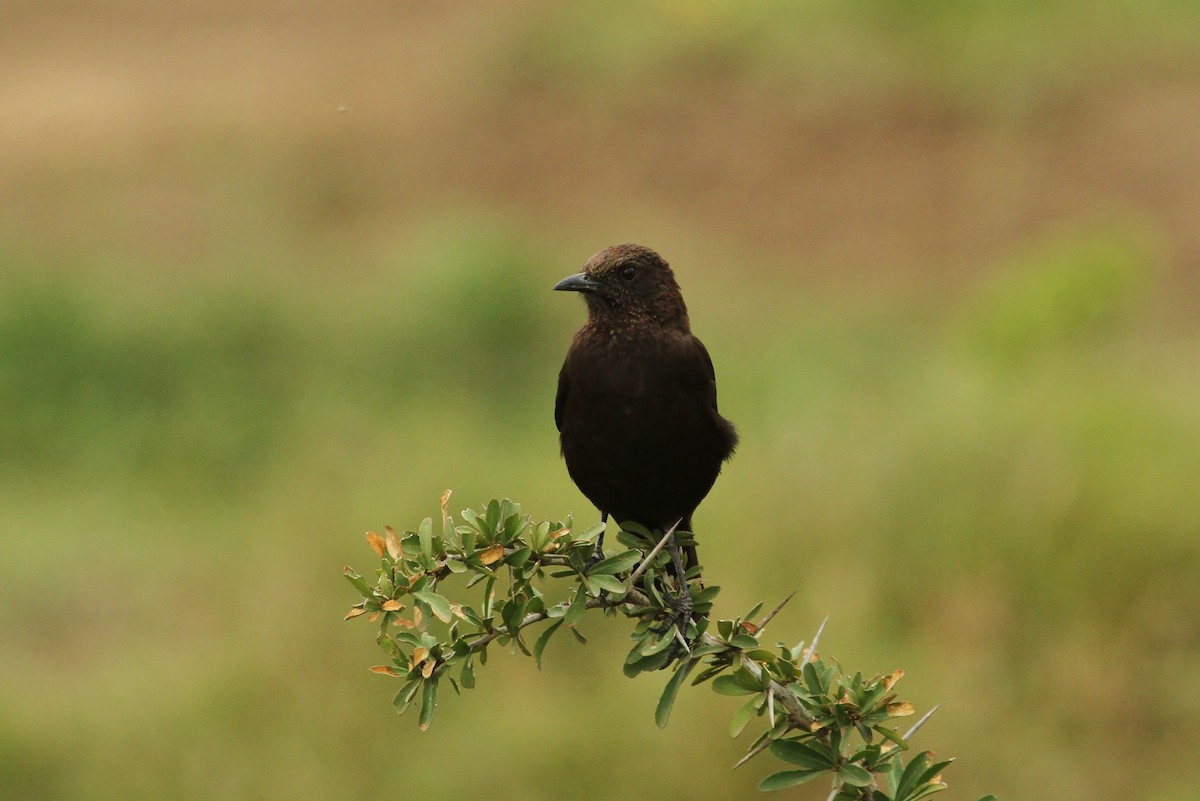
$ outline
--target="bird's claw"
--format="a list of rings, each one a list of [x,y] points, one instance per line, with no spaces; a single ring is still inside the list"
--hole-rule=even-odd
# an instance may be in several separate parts
[[[694,612],[694,603],[685,583],[680,593],[672,597],[669,608],[669,613],[653,631],[660,636],[666,635],[673,630],[676,643],[672,646],[671,657],[667,664],[671,663],[684,654],[690,654],[691,647],[689,642],[692,626],[695,621]]]
[[[585,564],[584,571],[585,574],[590,571],[593,567],[605,558],[601,542],[598,542]]]

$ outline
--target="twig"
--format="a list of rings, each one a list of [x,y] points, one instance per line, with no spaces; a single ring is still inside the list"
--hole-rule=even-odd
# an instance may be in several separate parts
[[[515,636],[526,627],[550,618],[549,609],[540,612],[527,614],[522,620],[516,632],[510,632],[507,626],[502,626],[494,629],[468,645],[469,652],[474,652],[484,647],[494,640],[502,636]],[[615,601],[607,597],[600,598],[589,598],[585,604],[588,609],[613,607],[625,603],[624,599]],[[565,602],[552,608],[564,608],[570,605]],[[649,605],[649,598],[642,597]]]

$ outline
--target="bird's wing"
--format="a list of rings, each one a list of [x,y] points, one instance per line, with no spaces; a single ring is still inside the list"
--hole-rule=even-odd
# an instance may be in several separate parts
[[[569,390],[569,384],[567,366],[566,360],[560,371],[555,402],[554,418],[557,430],[561,432],[566,402]]]
[[[720,415],[717,404],[717,391],[714,367],[711,358],[703,344],[698,338],[692,336],[693,346],[692,352],[699,354],[706,370],[707,386],[707,400],[712,413],[713,419],[724,440],[724,451],[722,459],[726,459],[730,457],[738,444],[738,437],[733,424]]]
[[[715,371],[710,355],[700,339],[692,335],[691,339],[694,348],[700,354],[707,369],[707,373],[711,394],[711,403],[714,411],[718,411],[717,402],[717,393]]]

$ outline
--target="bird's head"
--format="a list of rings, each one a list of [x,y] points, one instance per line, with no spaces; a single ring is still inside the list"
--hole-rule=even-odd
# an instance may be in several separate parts
[[[582,272],[565,278],[555,286],[555,290],[581,292],[588,306],[590,320],[621,324],[651,321],[663,326],[688,327],[687,310],[673,273],[667,262],[655,251],[639,245],[623,244],[608,247],[591,257],[586,263]]]

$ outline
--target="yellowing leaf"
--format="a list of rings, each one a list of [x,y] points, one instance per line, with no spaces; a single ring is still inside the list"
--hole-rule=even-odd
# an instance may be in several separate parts
[[[372,612],[368,618],[368,621],[373,623],[379,619],[380,613],[378,612]]]
[[[381,610],[390,612],[399,611],[405,607],[397,600],[393,599],[389,599],[381,604]]]
[[[409,629],[414,628],[416,624],[413,621],[406,618],[396,618],[393,623],[398,627]]]
[[[386,546],[384,538],[372,530],[365,533],[367,541],[372,550],[375,551],[378,556],[382,558],[386,551]]]
[[[551,540],[555,540],[561,537],[570,533],[570,529],[565,527],[551,532],[548,535]]]
[[[387,525],[385,528],[385,540],[386,550],[393,560],[399,560],[403,552],[399,536],[391,526]]]
[[[399,676],[403,675],[393,667],[386,665],[376,665],[369,668],[372,673],[391,676]]]
[[[915,713],[915,708],[912,703],[905,701],[891,703],[887,705],[887,711],[889,715],[894,717],[907,716],[911,715]]]
[[[450,517],[448,510],[448,505],[452,492],[450,489],[446,489],[441,495],[440,504],[443,521],[447,521]]]
[[[754,624],[748,621],[739,621],[739,627],[752,635],[757,633],[758,627]]]
[[[905,671],[902,668],[894,671],[884,678],[884,685],[885,691],[891,690],[894,685],[905,675]]]
[[[420,627],[422,623],[423,619],[423,613],[419,607],[415,606],[413,609],[413,627]]]
[[[353,607],[346,615],[344,619],[349,620],[364,614],[366,610],[362,607]]]
[[[421,674],[426,679],[430,677],[436,665],[436,660],[430,659],[425,662],[421,670]]]
[[[428,656],[429,652],[427,648],[423,646],[418,646],[414,651],[412,657],[413,664],[415,665],[425,661]]]
[[[504,558],[504,546],[500,544],[495,544],[484,551],[480,556],[480,562],[485,565],[490,565]]]

